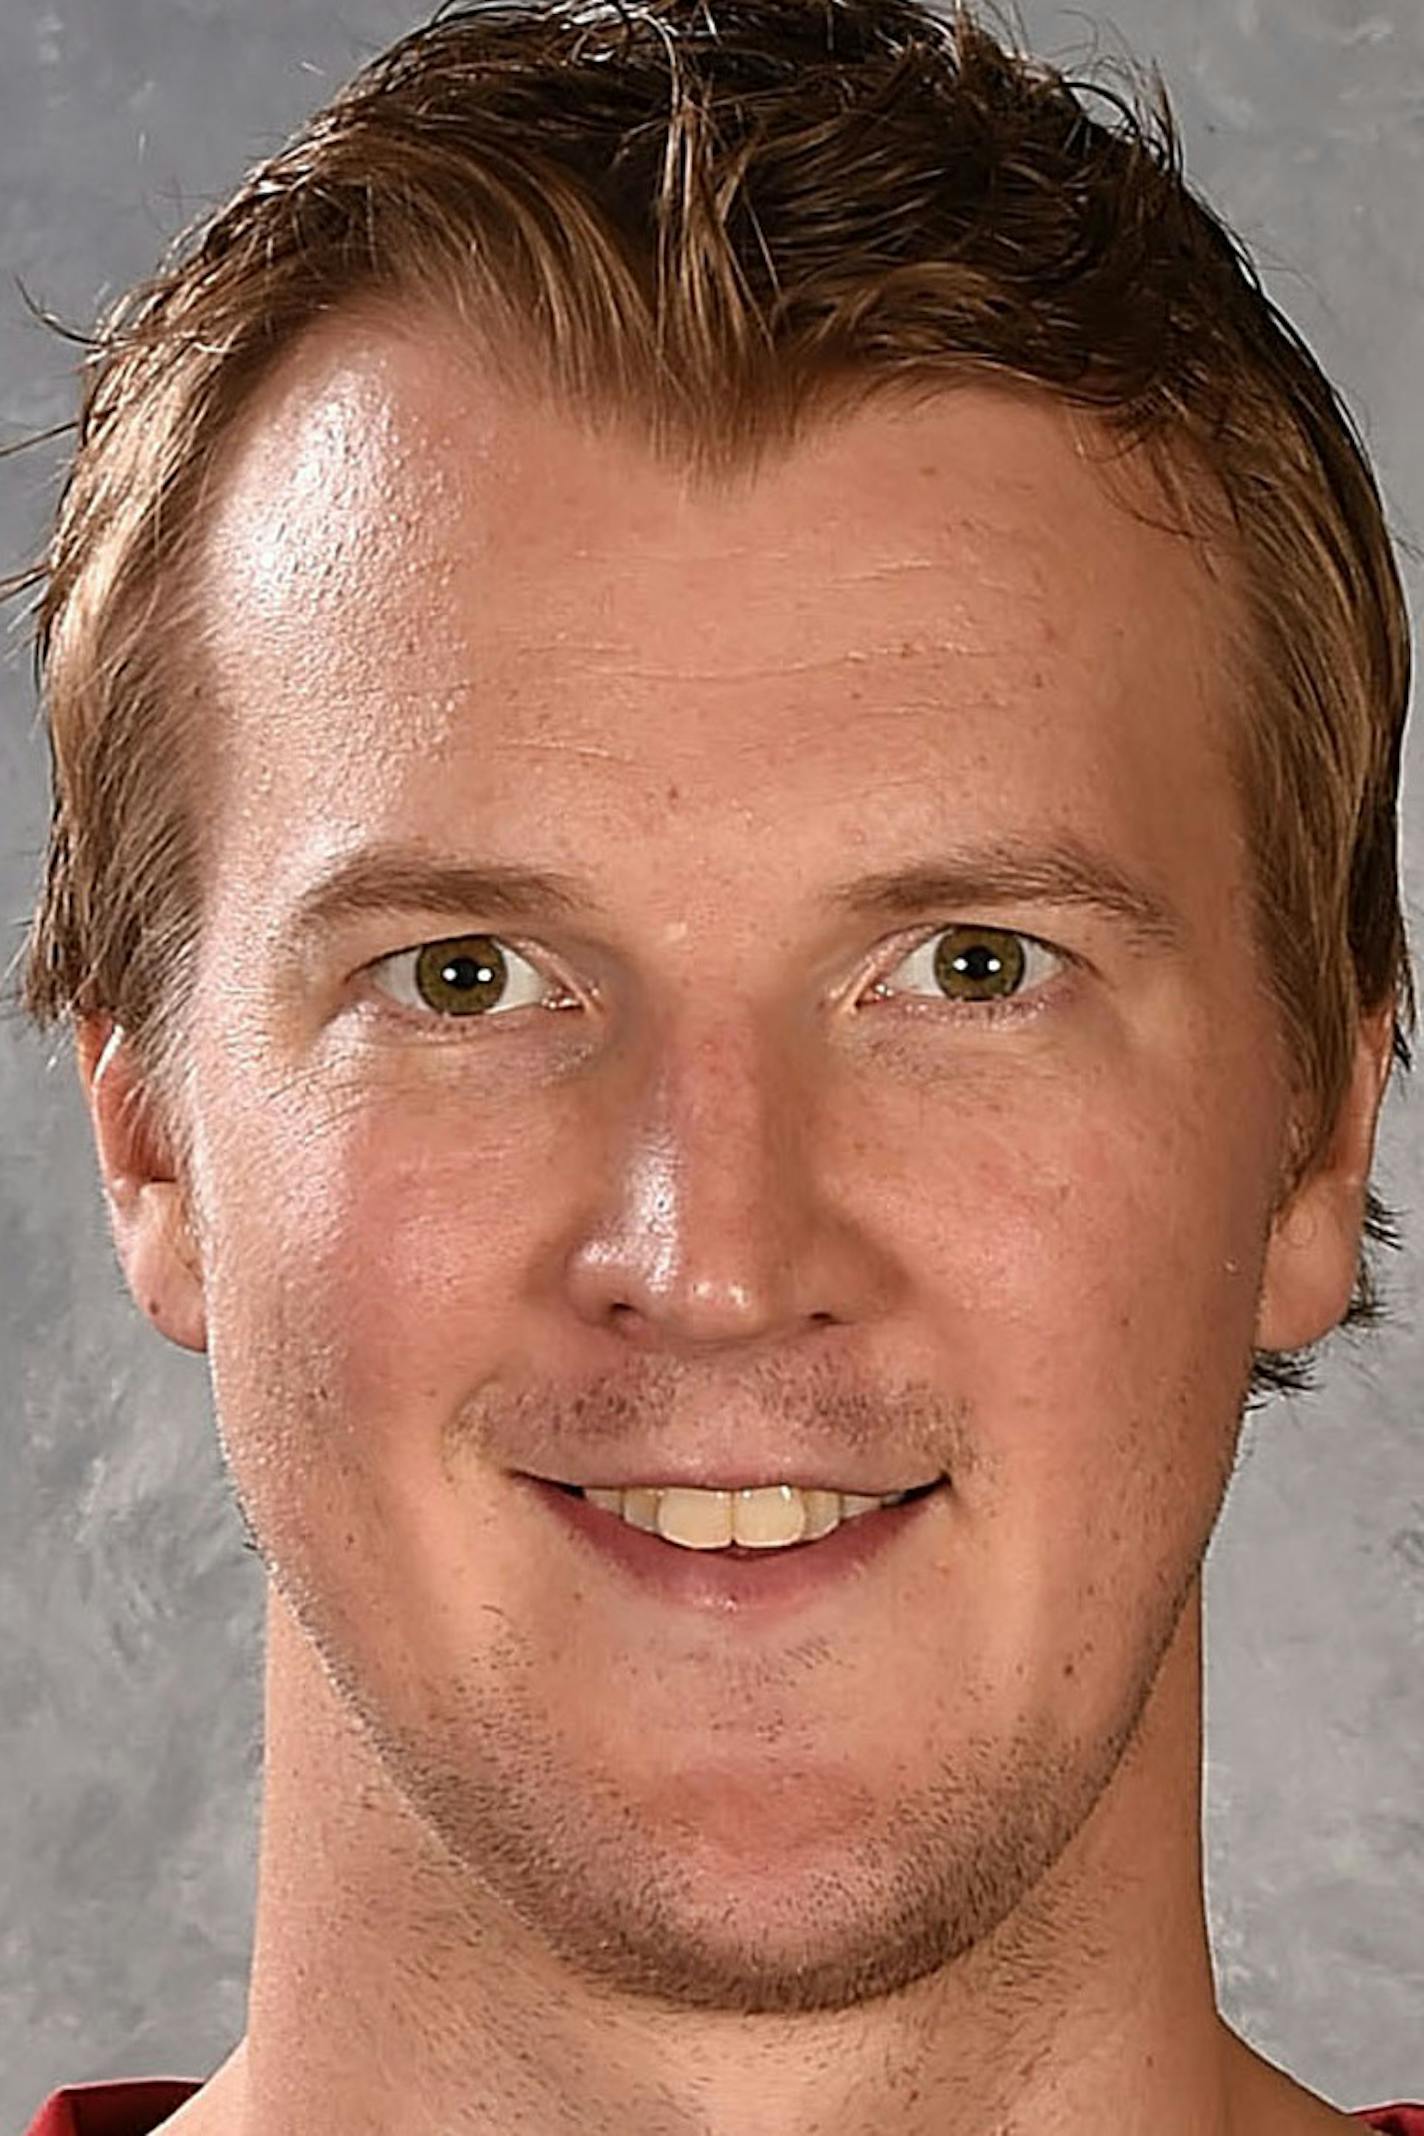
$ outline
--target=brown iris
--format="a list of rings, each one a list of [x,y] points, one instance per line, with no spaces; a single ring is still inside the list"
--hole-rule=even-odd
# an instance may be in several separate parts
[[[492,938],[476,935],[427,944],[417,955],[414,971],[415,991],[430,1008],[449,1014],[478,1013],[497,1004],[508,982],[507,962]]]
[[[935,979],[950,999],[973,1002],[999,999],[1013,994],[1022,982],[1026,961],[1023,939],[1011,931],[961,926],[949,929],[940,938],[934,961]]]

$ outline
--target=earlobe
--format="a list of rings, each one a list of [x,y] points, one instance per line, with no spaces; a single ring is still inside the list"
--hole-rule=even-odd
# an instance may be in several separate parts
[[[114,1243],[130,1291],[141,1311],[174,1344],[200,1353],[207,1348],[201,1263],[181,1181],[137,1070],[132,1049],[121,1027],[106,1016],[81,1019],[75,1028],[76,1060],[90,1118]]]
[[[1349,1307],[1356,1280],[1377,1122],[1390,1067],[1393,1020],[1392,1006],[1361,1021],[1352,1074],[1327,1148],[1275,1218],[1267,1249],[1255,1339],[1256,1349],[1285,1352],[1307,1349],[1340,1324]]]

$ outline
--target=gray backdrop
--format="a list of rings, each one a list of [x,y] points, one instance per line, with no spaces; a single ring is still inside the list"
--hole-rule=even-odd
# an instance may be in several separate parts
[[[74,1071],[9,1018],[0,1027],[0,1366],[7,1386],[0,1521],[0,2129],[21,2128],[41,2096],[62,2082],[140,2074],[208,2075],[244,2030],[260,1794],[262,1582],[221,1479],[203,1359],[172,1349],[137,1316],[113,1257]],[[1384,1119],[1381,1183],[1414,1223],[1407,1251],[1389,1264],[1395,1323],[1378,1337],[1334,1348],[1318,1395],[1259,1414],[1212,1551],[1208,1588],[1208,1897],[1223,2009],[1254,2044],[1342,2108],[1424,2095],[1424,1697],[1424,1434],[1421,1430],[1424,1125],[1421,1097],[1395,1092]],[[13,279],[73,323],[148,268],[179,221],[220,196],[362,60],[425,11],[365,0],[0,0],[0,444],[73,414],[75,350],[31,322]],[[1424,523],[1424,266],[1424,8],[1419,0],[1118,0],[1102,39],[1160,61],[1184,124],[1189,170],[1246,240],[1363,426],[1399,536],[1417,543]],[[32,900],[49,800],[21,610],[0,639],[0,889],[13,952]],[[28,559],[46,523],[61,447],[0,461],[0,572]],[[1424,874],[1424,741],[1416,730],[1406,780],[1406,876],[1417,941]],[[1049,0],[1026,0],[1025,21],[1037,48],[1055,57],[1084,50],[1089,16]],[[1424,572],[1405,557],[1414,615]]]

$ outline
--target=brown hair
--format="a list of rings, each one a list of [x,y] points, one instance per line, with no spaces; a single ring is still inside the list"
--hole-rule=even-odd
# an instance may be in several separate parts
[[[1309,1123],[1293,1156],[1292,1182],[1319,1156],[1346,1090],[1359,1014],[1393,1004],[1395,1056],[1406,1066],[1415,1003],[1398,892],[1396,798],[1410,665],[1408,622],[1377,489],[1346,410],[1226,229],[1187,188],[1168,99],[1072,80],[999,42],[965,6],[943,21],[904,0],[563,0],[540,9],[498,4],[448,7],[370,63],[221,209],[179,235],[155,274],[109,309],[88,345],[77,442],[46,555],[8,590],[40,581],[34,652],[53,753],[53,813],[44,884],[24,955],[23,1007],[36,1023],[106,1011],[127,1031],[162,1123],[182,1161],[185,1009],[202,912],[202,871],[187,794],[201,744],[197,693],[182,684],[190,560],[216,455],[261,380],[314,322],[353,302],[433,299],[520,380],[589,420],[632,425],[650,451],[708,483],[751,471],[814,424],[890,390],[935,391],[970,377],[1032,384],[1096,415],[1103,435],[1143,449],[1184,516],[1229,552],[1248,627],[1237,729],[1259,904],[1257,932]],[[1261,1355],[1252,1388],[1305,1384],[1306,1357]],[[1349,1321],[1374,1318],[1378,1304],[1365,1251]],[[1370,1195],[1367,1235],[1392,1238],[1388,1212]]]

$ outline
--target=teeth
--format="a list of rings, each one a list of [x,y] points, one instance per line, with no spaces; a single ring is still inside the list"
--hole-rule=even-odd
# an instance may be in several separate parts
[[[880,1497],[779,1484],[733,1491],[680,1487],[585,1488],[582,1493],[591,1503],[638,1528],[684,1548],[713,1551],[735,1543],[747,1548],[780,1548],[826,1536],[845,1519],[856,1518],[875,1509],[899,1503],[910,1494],[904,1491]]]

